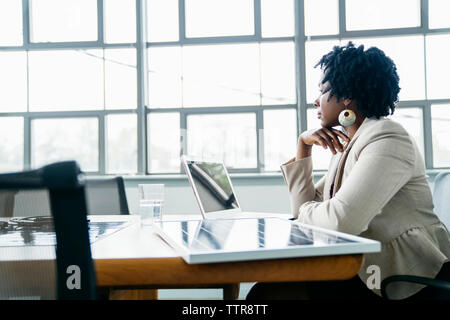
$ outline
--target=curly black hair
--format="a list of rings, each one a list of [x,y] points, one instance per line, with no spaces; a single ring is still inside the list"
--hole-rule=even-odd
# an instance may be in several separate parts
[[[367,117],[374,117],[379,118],[394,113],[395,108],[398,101],[398,94],[400,90],[396,65],[383,51],[375,47],[371,47],[364,51],[364,46],[355,47],[353,43],[349,42],[346,46],[334,46],[333,50],[323,56],[315,66],[319,66],[324,72],[323,84],[328,81],[329,85],[324,91],[330,91],[329,99],[336,95],[337,100],[343,99],[352,99],[356,101],[358,110]]]

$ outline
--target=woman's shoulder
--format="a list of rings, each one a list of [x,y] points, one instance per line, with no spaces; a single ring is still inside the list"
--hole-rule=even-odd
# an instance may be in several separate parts
[[[369,118],[364,121],[362,126],[360,127],[361,131],[358,140],[366,140],[391,139],[404,140],[407,142],[411,142],[410,135],[403,126],[399,123],[395,121],[388,118],[383,118],[377,119],[373,118]]]
[[[389,154],[392,156],[398,156],[404,159],[409,158],[413,163],[415,158],[415,151],[413,139],[401,124],[388,118],[372,119],[366,119],[359,136],[355,144],[356,149],[357,148],[365,149],[368,145],[372,146],[371,150],[375,150]]]
[[[401,124],[396,121],[389,118],[384,117],[379,119],[373,118],[367,118],[367,130],[363,130],[369,132],[375,134],[395,134],[408,136],[408,132],[406,130]]]

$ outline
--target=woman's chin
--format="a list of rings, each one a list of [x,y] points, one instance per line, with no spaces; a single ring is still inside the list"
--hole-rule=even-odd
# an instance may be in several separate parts
[[[319,119],[321,120],[320,126],[324,128],[329,127],[329,123],[323,119]]]
[[[332,122],[326,121],[323,119],[321,119],[321,124],[320,122],[321,127],[326,128],[331,128],[336,127],[341,125],[337,122],[338,121]]]

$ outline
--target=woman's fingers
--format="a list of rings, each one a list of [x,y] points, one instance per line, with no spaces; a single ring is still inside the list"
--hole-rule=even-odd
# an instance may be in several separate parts
[[[314,136],[315,138],[313,143],[316,145],[320,145],[321,146],[325,149],[327,149],[327,145],[326,141],[322,137],[315,133]]]
[[[341,152],[343,151],[343,146],[339,140],[336,134],[330,130],[326,128],[323,128],[323,131],[330,137],[335,148]]]
[[[332,153],[335,154],[339,151],[342,152],[344,147],[339,139],[340,138],[344,141],[350,142],[350,139],[345,134],[335,129],[331,128],[320,128],[306,131],[299,136],[299,140],[298,145],[317,145],[321,146],[325,149],[329,148]]]
[[[318,130],[316,133],[323,139],[324,139],[326,143],[330,149],[330,151],[334,154],[336,154],[336,149],[331,137],[323,130]]]
[[[350,141],[350,138],[342,132],[338,130],[334,129],[331,130],[345,141],[348,142]]]

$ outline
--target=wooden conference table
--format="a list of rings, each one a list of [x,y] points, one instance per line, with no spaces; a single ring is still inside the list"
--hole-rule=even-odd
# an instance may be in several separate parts
[[[156,290],[147,290],[150,289],[162,288],[205,287],[218,284],[223,285],[244,282],[292,282],[299,281],[348,279],[356,275],[360,268],[362,261],[362,254],[264,260],[205,264],[187,264],[167,243],[154,233],[151,226],[141,226],[139,216],[109,215],[92,215],[88,217],[92,221],[132,221],[131,225],[96,241],[92,245],[92,254],[95,266],[98,286],[108,291],[110,298],[124,298],[125,294],[130,298],[157,298]],[[49,248],[46,253],[40,247],[38,258],[37,254],[38,247],[11,247],[8,254],[16,260],[29,260],[30,254],[37,260],[43,260],[54,259],[54,248]],[[198,219],[200,216],[182,216],[166,215],[164,220],[189,219]],[[135,290],[126,291],[128,289],[148,289],[144,291]],[[3,255],[0,259],[0,263],[7,258]]]

